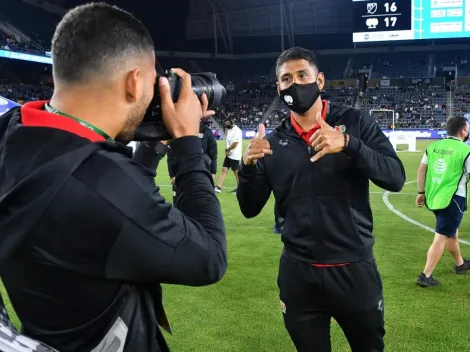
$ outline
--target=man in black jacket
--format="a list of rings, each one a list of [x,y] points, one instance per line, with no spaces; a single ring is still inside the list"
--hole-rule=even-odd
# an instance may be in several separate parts
[[[136,159],[132,159],[132,150],[124,145],[132,139],[152,99],[156,80],[154,44],[146,28],[129,13],[109,5],[92,3],[70,10],[58,25],[52,41],[53,70],[55,90],[51,101],[32,102],[0,118],[0,250],[3,280],[14,308],[22,323],[24,334],[46,343],[62,352],[83,351],[108,351],[112,343],[116,351],[133,352],[169,351],[158,325],[170,330],[162,304],[161,283],[195,286],[209,285],[219,281],[226,271],[226,236],[220,205],[215,194],[207,156],[202,153],[199,135],[200,118],[214,113],[207,111],[207,97],[202,97],[203,107],[191,89],[191,76],[176,68],[175,73],[182,78],[180,97],[175,105],[172,100],[168,80],[162,77],[159,81],[164,123],[173,137],[172,150],[178,169],[176,176],[180,203],[177,209],[163,199],[154,180],[157,162],[166,151],[162,143],[140,143],[136,151]]]
[[[214,183],[217,171],[217,164],[218,152],[217,143],[214,135],[211,129],[206,126],[202,124],[200,126],[199,135],[198,135],[201,141],[203,153],[209,157],[210,161],[210,171],[212,176]],[[178,166],[175,160],[171,151],[171,144],[170,142],[167,157],[168,170],[171,181],[173,192],[173,202],[175,203],[177,195],[177,190],[175,181],[175,177],[177,173],[177,168]]]
[[[347,338],[353,352],[384,351],[384,319],[382,285],[373,254],[373,222],[369,199],[369,181],[389,191],[401,191],[405,181],[404,168],[388,140],[369,115],[349,107],[334,106],[322,100],[319,93],[326,81],[312,52],[299,48],[293,48],[282,53],[277,62],[278,89],[281,99],[291,109],[291,116],[264,139],[264,126],[260,125],[259,135],[252,140],[244,156],[240,171],[240,183],[237,196],[242,213],[249,219],[258,215],[273,191],[280,217],[284,218],[282,233],[284,248],[281,257],[278,282],[285,325],[298,351],[326,352],[331,350],[329,334],[331,316],[339,323]]]

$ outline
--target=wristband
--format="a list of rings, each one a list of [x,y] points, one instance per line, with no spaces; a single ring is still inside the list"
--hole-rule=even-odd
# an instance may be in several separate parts
[[[423,195],[426,193],[424,191],[420,192],[421,191],[418,191],[418,195]]]
[[[163,143],[162,143],[159,141],[153,142],[149,142],[145,141],[141,143],[146,147],[153,150],[157,153],[161,155],[163,157],[167,154],[168,150],[168,146]]]

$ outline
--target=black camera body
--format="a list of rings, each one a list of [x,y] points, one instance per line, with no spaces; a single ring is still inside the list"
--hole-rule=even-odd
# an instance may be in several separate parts
[[[162,117],[161,102],[161,98],[159,90],[158,79],[155,85],[154,97],[145,115],[141,124],[137,129],[133,141],[151,141],[170,140],[172,138],[164,124]],[[192,89],[200,100],[202,94],[205,93],[209,102],[208,109],[212,110],[221,103],[222,99],[226,95],[226,90],[217,79],[214,73],[205,72],[191,75],[191,79]],[[173,102],[177,102],[181,88],[181,79],[171,70],[165,72],[157,78],[166,77],[169,82],[171,94]]]

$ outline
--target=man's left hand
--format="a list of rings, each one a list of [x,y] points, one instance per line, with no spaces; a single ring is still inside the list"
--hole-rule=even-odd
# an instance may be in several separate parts
[[[416,200],[416,202],[415,202],[418,208],[419,206],[419,208],[423,207],[424,204],[425,206],[425,195],[423,194],[418,194]]]
[[[324,156],[324,155],[338,153],[344,150],[345,145],[344,138],[345,138],[343,133],[336,130],[323,120],[320,113],[318,113],[316,118],[317,122],[320,127],[312,136],[310,139],[311,147],[318,153],[311,158],[311,162],[315,162]]]

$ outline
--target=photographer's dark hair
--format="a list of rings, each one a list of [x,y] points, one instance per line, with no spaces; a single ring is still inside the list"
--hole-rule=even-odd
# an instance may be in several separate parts
[[[289,61],[305,59],[311,65],[319,69],[318,62],[315,54],[311,51],[303,48],[298,47],[294,47],[284,51],[277,60],[276,65],[276,74],[279,78],[279,70],[281,66],[285,63]]]
[[[466,125],[468,121],[466,118],[462,117],[451,117],[446,123],[446,129],[449,136],[457,136],[461,130],[465,129]]]
[[[153,40],[144,25],[131,14],[117,7],[102,3],[92,3],[80,6],[69,11],[63,18],[57,27],[52,40],[52,53],[54,78],[59,81],[69,83],[85,82],[91,78],[106,77],[124,61],[131,56],[138,56],[145,52],[152,52],[154,48]]]

